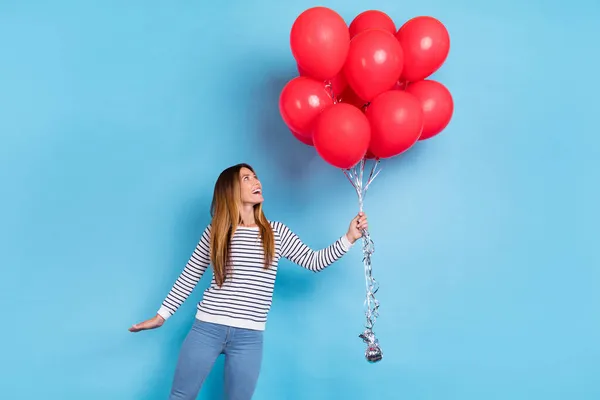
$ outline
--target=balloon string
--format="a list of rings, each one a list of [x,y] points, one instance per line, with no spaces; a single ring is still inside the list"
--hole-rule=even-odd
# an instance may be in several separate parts
[[[379,314],[379,301],[374,297],[378,290],[379,286],[372,274],[372,270],[371,257],[375,250],[374,243],[367,229],[363,230],[362,242],[363,260],[365,280],[366,297],[364,302],[366,322],[365,325],[366,330],[360,336],[370,349],[376,348],[381,353],[378,345],[378,341],[373,331],[374,325]],[[364,177],[366,159],[363,158],[358,164],[351,168],[344,170],[344,173],[354,188],[357,194],[359,206],[359,210],[362,212],[364,208],[364,200],[367,191],[374,179],[379,175],[380,170],[380,159],[375,159],[365,183]],[[373,360],[368,358],[369,361],[378,361],[382,356]]]
[[[338,101],[337,97],[334,92],[332,83],[330,80],[326,80],[325,83],[325,87],[328,92],[328,93],[332,99],[334,104],[338,103]]]

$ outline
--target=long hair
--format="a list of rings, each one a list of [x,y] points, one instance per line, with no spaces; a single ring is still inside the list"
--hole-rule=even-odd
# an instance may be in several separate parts
[[[231,271],[230,260],[230,251],[231,239],[241,221],[241,198],[239,173],[241,169],[245,167],[254,173],[254,169],[245,163],[241,163],[230,167],[221,172],[215,184],[211,208],[210,256],[216,282],[220,288]],[[255,221],[259,229],[264,255],[264,269],[269,268],[273,259],[275,251],[274,236],[272,229],[262,210],[262,204],[256,204],[254,208]]]

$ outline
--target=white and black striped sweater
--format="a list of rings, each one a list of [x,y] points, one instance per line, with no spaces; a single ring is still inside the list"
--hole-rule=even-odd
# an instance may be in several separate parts
[[[230,254],[232,266],[232,273],[220,289],[213,278],[210,287],[205,290],[203,298],[198,304],[196,316],[199,320],[247,329],[264,330],[271,303],[279,259],[283,257],[311,271],[319,272],[343,256],[350,249],[351,244],[345,235],[329,246],[319,251],[314,251],[302,242],[297,235],[282,223],[271,221],[275,240],[275,255],[270,268],[264,270],[264,255],[258,227],[238,227],[231,240]],[[166,319],[173,315],[190,294],[210,264],[210,224],[205,230],[192,255],[158,311],[159,315]]]

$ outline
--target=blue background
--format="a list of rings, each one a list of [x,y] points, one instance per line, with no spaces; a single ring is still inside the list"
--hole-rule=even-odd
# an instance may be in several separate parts
[[[285,222],[314,248],[326,246],[342,234],[357,209],[356,195],[344,176],[291,136],[278,115],[277,100],[282,86],[297,73],[289,47],[289,31],[296,16],[315,2],[278,0],[201,2],[197,1],[3,1],[0,5],[0,285],[2,311],[0,397],[7,399],[163,399],[167,396],[180,344],[189,329],[208,274],[180,311],[159,330],[132,334],[127,327],[154,315],[209,220],[208,210],[213,183],[221,169],[241,161],[254,165],[264,183],[267,217]],[[359,247],[318,276],[282,261],[266,335],[266,349],[255,399],[432,399],[437,400],[600,399],[600,257],[598,253],[600,146],[597,123],[600,86],[597,77],[600,6],[590,1],[369,1],[324,2],[349,21],[368,7],[388,12],[399,25],[415,15],[432,15],[443,21],[451,33],[452,49],[446,64],[434,76],[449,87],[457,104],[451,125],[441,135],[388,162],[369,192],[366,205],[375,242],[374,273],[380,284],[381,315],[375,328],[384,350],[384,361],[373,366],[365,362],[358,333],[362,330],[364,285]],[[200,396],[204,399],[220,399],[223,362],[219,360]]]

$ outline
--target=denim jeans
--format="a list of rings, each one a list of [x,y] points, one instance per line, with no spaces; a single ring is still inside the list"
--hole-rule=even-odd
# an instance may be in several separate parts
[[[230,400],[250,400],[253,395],[258,377],[262,359],[263,341],[263,332],[259,331],[232,327],[200,321],[196,319],[181,348],[169,400],[195,400],[217,357],[221,354],[225,354],[225,366],[224,377],[226,398]]]

